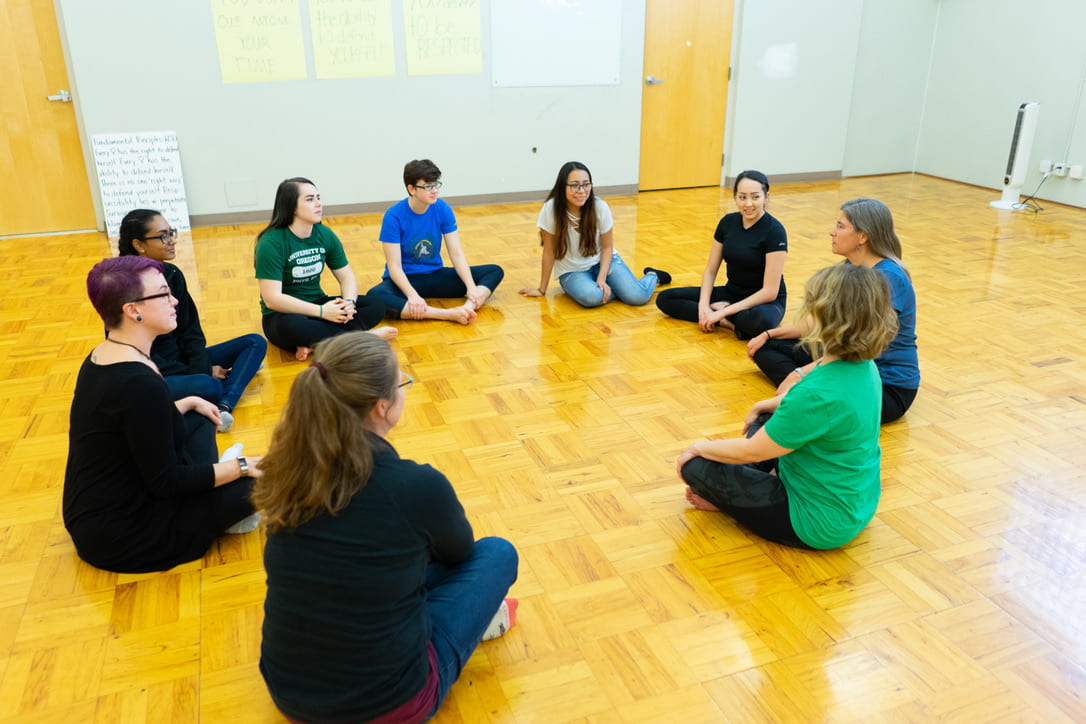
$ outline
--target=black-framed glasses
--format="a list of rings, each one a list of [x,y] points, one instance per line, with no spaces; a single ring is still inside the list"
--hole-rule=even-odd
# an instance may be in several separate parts
[[[566,184],[567,188],[575,192],[583,190],[589,190],[592,186],[592,182],[584,182],[582,183],[570,183]]]
[[[148,241],[153,240],[157,240],[164,244],[170,243],[174,241],[178,238],[178,229],[171,228],[158,234],[150,236],[141,237],[141,240]]]
[[[441,181],[436,181],[436,182],[425,184],[420,185],[416,185],[415,188],[422,191],[427,192],[440,189],[443,185]]]
[[[169,297],[173,297],[172,292],[168,291],[166,292],[158,293],[141,297],[136,299],[130,300],[129,304],[130,303],[135,303],[160,298]]]
[[[406,392],[406,390],[410,390],[412,387],[414,382],[414,378],[410,375],[401,371],[402,377],[406,378],[397,385],[398,388],[404,388]]]

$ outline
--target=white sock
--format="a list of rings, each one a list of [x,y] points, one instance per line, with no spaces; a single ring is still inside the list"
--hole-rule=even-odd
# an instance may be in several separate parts
[[[242,443],[237,443],[224,450],[219,459],[220,463],[235,459],[241,456],[243,445]]]

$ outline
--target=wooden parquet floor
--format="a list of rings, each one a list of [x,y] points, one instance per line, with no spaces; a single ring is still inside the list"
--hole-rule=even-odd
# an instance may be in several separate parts
[[[862,194],[884,199],[893,209],[918,294],[922,390],[909,415],[882,430],[884,493],[877,518],[854,543],[837,552],[800,552],[759,541],[723,516],[688,509],[673,466],[677,453],[695,439],[737,435],[748,406],[771,392],[734,338],[662,317],[653,305],[582,310],[553,287],[546,300],[521,299],[515,291],[538,280],[537,203],[463,208],[457,213],[469,260],[503,264],[507,280],[473,326],[401,321],[397,352],[416,382],[393,442],[405,456],[433,464],[452,479],[479,535],[497,534],[513,540],[521,554],[519,623],[506,637],[481,645],[435,721],[442,722],[659,722],[1086,721],[1086,278],[1086,211],[1047,204],[1042,214],[996,212],[986,206],[996,193],[921,176],[901,175],[775,187],[769,208],[789,229],[790,314],[797,310],[805,278],[833,258],[827,234],[840,202]],[[261,558],[264,531],[222,538],[203,559],[157,575],[119,575],[96,570],[78,560],[60,517],[68,408],[78,365],[101,336],[101,326],[85,297],[84,274],[109,248],[100,233],[0,240],[6,262],[0,270],[0,716],[3,722],[280,722],[257,670],[264,585]],[[733,209],[730,191],[713,188],[612,197],[616,245],[631,266],[671,269],[679,285],[698,283],[718,216]],[[197,229],[182,256],[211,342],[261,328],[251,261],[255,225]],[[263,452],[299,364],[274,349],[219,443],[243,442],[251,455]],[[380,275],[379,214],[331,219],[365,290]]]

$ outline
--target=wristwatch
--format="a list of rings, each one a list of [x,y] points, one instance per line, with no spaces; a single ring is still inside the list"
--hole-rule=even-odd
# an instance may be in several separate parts
[[[239,456],[237,460],[239,464],[241,475],[244,476],[248,475],[249,467],[246,458]]]

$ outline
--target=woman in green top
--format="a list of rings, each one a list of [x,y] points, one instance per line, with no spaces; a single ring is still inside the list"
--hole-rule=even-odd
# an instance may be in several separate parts
[[[678,456],[678,472],[687,485],[687,501],[700,510],[726,512],[751,531],[768,540],[800,548],[831,549],[848,543],[872,520],[881,492],[879,435],[882,394],[879,374],[874,362],[894,337],[897,325],[884,276],[861,265],[837,265],[820,270],[807,283],[801,318],[811,317],[813,324],[803,343],[810,346],[817,365],[787,393],[756,403],[744,422],[745,438],[696,442]]]
[[[306,178],[298,177],[284,180],[277,189],[271,222],[258,234],[255,251],[255,270],[260,289],[263,331],[268,340],[280,348],[293,349],[298,360],[305,360],[315,344],[321,340],[350,331],[370,330],[384,318],[384,304],[376,298],[358,294],[357,282],[338,236],[323,224],[323,211],[320,196],[314,184]],[[330,268],[341,290],[338,296],[326,295],[319,282],[326,265]],[[397,335],[394,327],[378,327],[371,331],[387,340]]]

